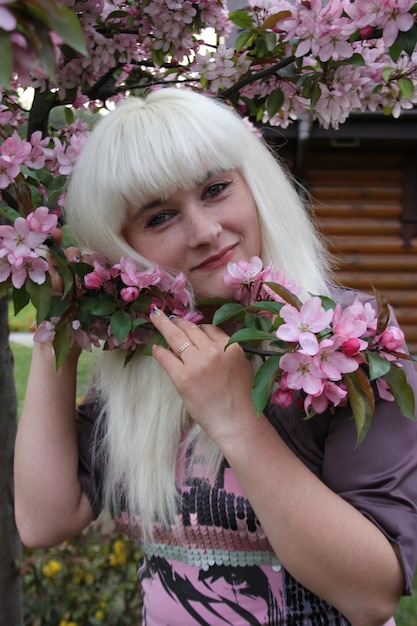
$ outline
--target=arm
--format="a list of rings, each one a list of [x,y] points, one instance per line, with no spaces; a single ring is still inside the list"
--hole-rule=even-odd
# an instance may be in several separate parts
[[[168,372],[182,397],[190,414],[219,446],[236,474],[283,566],[302,584],[337,608],[355,626],[382,624],[393,615],[404,586],[403,573],[393,546],[378,528],[355,508],[321,482],[290,450],[265,417],[257,420],[251,400],[252,371],[241,350],[236,344],[223,351],[227,338],[220,330],[209,326],[200,329],[181,320],[174,324],[161,314],[153,317],[154,324],[166,338],[173,352],[156,345],[153,355]],[[188,339],[194,343],[177,358],[176,350]]]
[[[30,547],[46,547],[57,543],[79,532],[88,525],[92,518],[92,510],[87,498],[83,493],[78,478],[78,454],[75,419],[76,375],[79,352],[74,350],[57,373],[55,365],[55,359],[50,344],[35,344],[23,410],[18,429],[15,451],[15,510],[17,527],[23,543]]]

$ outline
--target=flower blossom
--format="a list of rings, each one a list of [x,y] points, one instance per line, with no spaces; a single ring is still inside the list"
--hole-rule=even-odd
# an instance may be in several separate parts
[[[304,303],[299,312],[294,306],[287,304],[282,307],[280,314],[285,322],[277,329],[276,334],[279,339],[290,342],[299,343],[304,354],[313,355],[318,354],[319,346],[316,334],[321,332],[329,326],[333,316],[333,310],[322,311],[322,300],[318,297],[312,297]]]
[[[316,366],[310,355],[299,352],[288,352],[284,353],[280,360],[280,366],[282,370],[288,374],[287,379],[287,385],[289,389],[298,390],[303,390],[306,394],[310,394],[316,396],[322,392],[324,383],[322,371]]]
[[[225,285],[235,290],[234,297],[238,301],[242,300],[243,296],[249,293],[250,296],[256,296],[263,276],[264,269],[262,260],[258,257],[254,257],[248,262],[243,260],[236,263],[228,263],[227,268],[227,272],[224,277],[224,281]]]

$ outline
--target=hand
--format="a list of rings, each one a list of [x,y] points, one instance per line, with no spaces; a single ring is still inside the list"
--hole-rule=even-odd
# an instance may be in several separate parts
[[[167,341],[170,349],[157,345],[153,346],[153,355],[169,375],[182,398],[190,417],[200,425],[219,446],[225,437],[233,437],[236,430],[241,431],[244,418],[257,420],[251,397],[253,374],[252,368],[239,344],[233,344],[224,350],[229,338],[220,328],[207,324],[199,326],[180,318],[170,319],[158,309],[151,311],[151,320]]]
[[[61,296],[63,292],[63,281],[61,276],[56,269],[56,263],[50,252],[47,252],[46,256],[49,266],[49,272],[51,277],[52,291],[53,295]],[[64,250],[65,257],[70,261],[75,262],[81,260],[81,251],[75,247],[69,247]],[[57,246],[61,246],[62,238],[62,233],[61,229],[57,228],[53,231],[52,236]]]

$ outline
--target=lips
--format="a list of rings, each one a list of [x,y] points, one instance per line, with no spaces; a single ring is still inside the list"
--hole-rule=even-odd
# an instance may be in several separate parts
[[[207,258],[198,265],[193,268],[193,270],[201,269],[205,270],[214,269],[222,266],[230,262],[233,257],[235,248],[237,244],[233,244],[222,249],[218,253]]]

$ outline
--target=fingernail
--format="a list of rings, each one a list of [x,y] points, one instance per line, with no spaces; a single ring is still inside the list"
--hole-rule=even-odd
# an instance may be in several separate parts
[[[74,261],[72,262],[79,262],[81,260],[79,256],[78,255],[74,255],[72,260]]]
[[[162,312],[155,304],[151,304],[150,306],[149,304],[149,311],[151,315],[157,316],[161,314]]]
[[[173,320],[177,318],[178,317],[174,314],[170,314],[169,316],[168,314],[168,318],[171,320]]]

